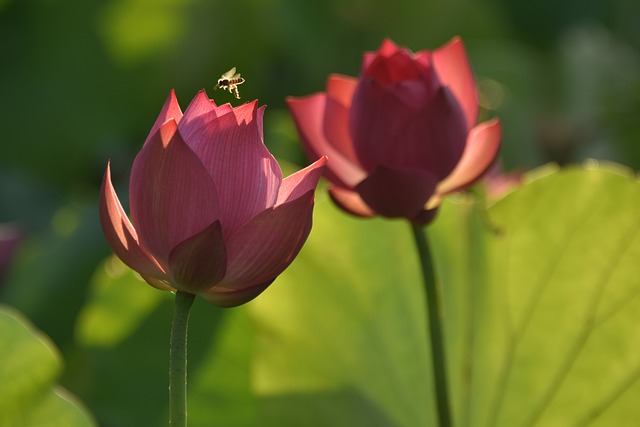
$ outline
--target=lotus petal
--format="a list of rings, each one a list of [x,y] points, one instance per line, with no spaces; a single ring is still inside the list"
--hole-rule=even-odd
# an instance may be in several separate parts
[[[177,100],[174,89],[173,91],[172,89],[159,115],[151,129],[150,133],[145,141],[144,145],[146,145],[149,141],[156,133],[163,124],[170,119],[174,119],[178,123],[181,119],[183,114]]]
[[[245,288],[237,289],[229,289],[219,286],[214,287],[201,295],[207,300],[213,304],[220,307],[227,308],[234,307],[250,301],[256,297],[266,289],[274,280],[273,279],[263,283],[249,286]]]
[[[108,164],[104,176],[100,194],[100,202],[99,211],[101,223],[106,239],[118,257],[128,266],[143,275],[159,279],[168,279],[164,269],[145,248],[141,247],[136,231],[124,211],[111,182],[110,164]]]
[[[379,86],[374,82],[367,83],[363,79],[355,93],[351,113],[351,127],[355,149],[364,168],[370,172],[382,164],[397,167],[421,169],[432,171],[442,179],[451,172],[461,157],[464,148],[467,132],[464,116],[456,99],[447,88],[441,87],[428,102],[418,101],[419,108],[414,108]]]
[[[311,190],[297,198],[271,209],[267,209],[249,221],[227,242],[228,264],[227,273],[221,285],[232,289],[241,288],[258,283],[262,283],[272,280],[284,270],[293,260],[306,240],[311,229],[314,198],[314,191]]]
[[[327,85],[326,101],[323,128],[323,132],[328,143],[352,163],[357,164],[359,163],[354,149],[349,127],[349,118],[351,103],[357,83],[356,79],[350,77],[333,75],[328,78]]]
[[[184,140],[189,141],[194,133],[198,133],[202,123],[209,123],[213,121],[218,117],[232,112],[233,108],[228,104],[217,106],[214,101],[207,96],[205,91],[201,89],[192,101],[187,108],[182,119],[179,122],[179,130]]]
[[[489,169],[497,157],[501,141],[501,129],[499,120],[495,119],[476,126],[469,134],[466,148],[460,161],[452,173],[444,180],[439,183],[438,188],[438,193],[445,194],[462,190],[470,186],[483,176],[485,172]]]
[[[366,176],[364,170],[350,160],[327,141],[323,131],[323,114],[326,103],[326,97],[323,93],[301,98],[287,98],[287,103],[301,138],[303,147],[309,159],[314,161],[325,155],[330,159],[325,170],[325,175],[333,182],[343,187],[348,188],[354,186]]]
[[[438,177],[426,171],[414,169],[398,169],[384,166],[380,166],[373,171],[364,181],[357,185],[355,189],[370,208],[381,215],[389,217],[413,217],[423,210],[424,205],[434,192],[438,181]]]
[[[315,189],[321,176],[327,161],[327,157],[324,156],[309,166],[295,173],[284,179],[280,188],[277,201],[276,202],[276,206],[299,197],[311,190]]]
[[[336,186],[331,186],[329,189],[329,194],[332,200],[341,208],[354,215],[367,218],[375,216],[375,212],[368,206],[357,192]]]
[[[194,119],[194,126],[199,130],[192,133],[186,142],[202,161],[215,183],[220,203],[224,207],[219,216],[226,236],[231,236],[243,224],[261,211],[274,205],[282,179],[282,173],[276,161],[264,145],[261,126],[263,109],[257,109],[255,101],[235,108],[232,113],[226,114],[209,122],[205,121],[207,116]]]
[[[167,265],[170,251],[178,244],[206,228],[218,219],[220,210],[216,188],[210,175],[200,160],[185,143],[177,130],[177,123],[173,119],[163,125],[136,157],[132,168],[130,187],[130,203],[132,222],[139,235],[141,241],[162,264]]]
[[[474,77],[462,40],[458,37],[454,37],[449,43],[433,52],[433,63],[439,78],[442,84],[449,87],[460,104],[465,115],[467,124],[467,129],[471,129],[476,124],[478,113],[478,94]]]
[[[177,245],[169,254],[169,264],[174,281],[181,290],[193,293],[200,293],[222,280],[226,272],[227,256],[220,221],[216,221],[203,231]]]

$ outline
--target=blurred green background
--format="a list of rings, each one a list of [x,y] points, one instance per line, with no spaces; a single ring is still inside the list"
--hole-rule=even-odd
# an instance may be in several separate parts
[[[562,164],[593,158],[614,160],[637,170],[640,163],[640,3],[635,0],[539,0],[435,0],[431,1],[343,0],[313,1],[289,0],[242,0],[226,1],[184,0],[0,0],[0,118],[4,135],[0,136],[0,222],[16,222],[27,237],[21,245],[14,269],[0,291],[0,300],[18,307],[59,346],[67,362],[81,367],[83,361],[73,340],[78,314],[89,295],[88,285],[98,265],[110,252],[100,232],[97,211],[97,194],[107,160],[111,158],[114,184],[125,201],[129,168],[171,88],[175,89],[183,109],[202,87],[219,103],[235,104],[257,98],[268,107],[265,114],[265,141],[277,158],[297,164],[305,164],[284,100],[287,95],[300,96],[323,90],[326,77],[331,73],[358,75],[362,52],[376,50],[385,36],[413,50],[435,49],[457,34],[463,38],[479,84],[484,118],[500,116],[504,129],[502,160],[505,170],[529,169],[552,160]],[[235,100],[229,93],[212,90],[218,76],[235,65],[247,81],[241,88],[242,101]],[[70,388],[82,389],[82,369],[76,369],[75,378],[64,379]],[[158,395],[163,397],[165,377],[157,378]],[[156,316],[164,321],[171,311],[167,308]],[[158,341],[168,338],[168,330],[161,331]],[[167,354],[161,354],[160,373]]]

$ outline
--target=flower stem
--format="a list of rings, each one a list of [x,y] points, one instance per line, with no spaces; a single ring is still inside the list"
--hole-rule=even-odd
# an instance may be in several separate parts
[[[435,387],[438,418],[440,427],[451,427],[451,420],[447,380],[446,361],[443,337],[443,316],[441,306],[441,296],[438,291],[430,248],[423,228],[413,224],[412,228],[417,247],[422,269],[426,298],[432,357],[432,363]]]
[[[174,313],[172,324],[170,346],[169,390],[170,404],[170,420],[169,425],[172,427],[186,427],[187,423],[187,398],[186,394],[187,376],[187,330],[188,326],[189,312],[195,298],[194,294],[181,291],[177,291],[175,300]]]

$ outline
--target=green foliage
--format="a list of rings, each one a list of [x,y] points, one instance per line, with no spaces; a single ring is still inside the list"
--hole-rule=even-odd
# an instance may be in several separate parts
[[[640,185],[629,171],[617,167],[588,164],[586,170],[571,169],[554,173],[548,170],[539,171],[524,188],[494,206],[490,211],[490,219],[499,232],[488,241],[490,270],[484,291],[487,301],[482,310],[484,314],[473,327],[476,340],[471,346],[478,355],[472,358],[471,395],[475,397],[466,408],[470,419],[486,420],[484,425],[508,426],[521,425],[567,426],[572,425],[633,426],[640,413],[634,398],[640,390],[637,339],[640,333],[640,282],[637,276],[637,261],[640,256]]]
[[[77,320],[76,332],[79,348],[65,378],[68,385],[84,398],[103,426],[133,427],[143,425],[166,425],[168,421],[168,392],[169,340],[173,303],[171,294],[153,289],[114,257],[110,256],[96,271],[91,281],[89,297]],[[249,383],[249,369],[254,333],[244,308],[221,310],[197,298],[192,309],[189,327],[188,365],[189,385],[188,406],[190,426],[256,426]]]
[[[436,48],[458,33],[463,37],[479,81],[483,97],[494,101],[483,103],[484,115],[503,117],[505,134],[503,155],[507,168],[536,166],[548,161],[580,161],[586,157],[617,160],[637,169],[640,164],[636,118],[640,112],[639,95],[640,34],[636,20],[640,3],[631,1],[605,2],[529,2],[460,0],[454,8],[449,1],[334,0],[321,2],[237,0],[233,2],[192,0],[112,0],[101,2],[74,0],[63,2],[0,1],[0,50],[3,54],[3,65],[0,69],[0,115],[6,125],[0,152],[0,187],[33,178],[54,191],[96,190],[107,159],[111,157],[115,181],[125,181],[132,156],[141,145],[171,87],[175,89],[184,106],[200,88],[206,88],[218,103],[237,102],[229,93],[211,91],[218,76],[235,65],[247,80],[242,89],[243,102],[257,98],[271,110],[283,111],[285,96],[301,96],[322,90],[328,73],[358,74],[363,51],[375,50],[386,36],[413,50]],[[0,221],[27,218],[31,212],[25,205],[20,210],[0,204]]]
[[[123,195],[131,163],[170,89],[174,87],[183,106],[203,87],[220,103],[237,102],[229,93],[211,91],[218,75],[235,65],[246,79],[242,102],[257,98],[269,106],[265,117],[265,143],[281,159],[305,163],[283,98],[321,91],[328,73],[358,74],[362,52],[376,49],[386,36],[414,50],[437,47],[458,33],[463,37],[479,83],[483,118],[500,116],[504,131],[502,159],[506,169],[535,167],[548,161],[581,162],[586,158],[611,159],[636,169],[640,166],[638,114],[640,110],[639,2],[529,2],[460,0],[454,8],[449,1],[334,0],[323,2],[240,0],[233,2],[190,0],[27,2],[0,0],[0,92],[4,134],[0,149],[0,221],[18,222],[26,235],[0,299],[18,309],[59,347],[67,364],[60,382],[88,404],[103,427],[166,424],[170,295],[150,288],[111,257],[100,263],[108,252],[97,217],[97,192],[107,159],[111,159],[114,182]],[[459,426],[578,425],[626,425],[636,420],[638,358],[637,282],[631,265],[637,257],[638,184],[627,172],[608,167],[535,172],[527,185],[485,211],[474,198],[461,197],[445,203],[435,224],[429,228],[445,298],[448,355],[456,420]],[[243,308],[222,311],[196,300],[190,329],[190,426],[316,425],[421,425],[433,421],[423,296],[409,228],[401,222],[355,220],[337,211],[325,196],[319,196],[314,230],[300,257],[261,298]],[[30,393],[53,382],[60,371],[42,357],[26,373],[43,376],[24,383]],[[0,354],[15,343],[2,332]],[[48,391],[52,408],[62,399]]]
[[[79,314],[77,325],[76,338],[81,345],[89,347],[103,347],[108,348],[118,344],[131,335],[139,325],[158,305],[167,294],[159,292],[150,292],[142,278],[127,267],[114,255],[106,260],[97,270],[90,285],[91,295],[88,302]]]
[[[628,172],[606,167],[552,172],[546,169],[532,174],[529,183],[490,208],[488,217],[480,216],[475,205],[468,199],[446,204],[431,232],[445,298],[447,336],[456,426],[503,426],[632,425],[640,414],[633,397],[640,391],[637,338],[640,331],[637,296],[640,292],[635,266],[640,252],[639,224],[640,186]],[[429,362],[424,336],[423,299],[413,252],[405,224],[377,221],[365,222],[341,217],[331,207],[319,202],[314,235],[300,258],[268,293],[251,305],[263,338],[256,367],[255,385],[268,425],[319,425],[338,425],[348,419],[348,425],[432,425],[433,413],[430,377],[425,369]]]
[[[34,427],[38,426],[65,427],[90,427],[96,425],[78,401],[65,390],[54,383],[62,368],[59,354],[48,338],[37,332],[21,314],[2,304],[0,310],[0,381],[0,427]]]
[[[54,341],[67,357],[66,351],[74,345],[73,332],[77,315],[84,303],[87,284],[98,264],[108,251],[98,220],[97,204],[69,203],[51,213],[46,227],[41,233],[37,234],[25,227],[25,237],[15,261],[12,275],[3,287],[1,297],[2,301],[17,308],[24,314],[41,330]]]
[[[324,198],[317,204],[313,234],[297,260],[268,293],[251,305],[261,339],[258,343],[254,387],[260,397],[266,425],[300,425],[334,425],[343,421],[347,425],[428,425],[432,423],[432,402],[429,398],[430,376],[428,368],[429,356],[426,346],[426,329],[423,300],[419,285],[420,277],[409,226],[401,222],[363,221],[347,217],[333,207],[328,199]],[[292,411],[292,401],[297,409]]]
[[[640,285],[635,267],[640,251],[639,225],[640,189],[637,179],[621,167],[591,163],[582,168],[542,168],[527,175],[526,183],[484,211],[484,201],[467,194],[447,201],[429,232],[444,297],[446,343],[455,423],[461,427],[520,426],[631,426],[640,414],[635,398],[639,392]],[[424,296],[410,227],[402,221],[360,220],[342,214],[320,191],[310,239],[292,266],[258,299],[239,309],[221,310],[196,299],[190,324],[189,363],[189,426],[274,426],[289,425],[412,426],[435,425]],[[77,320],[79,348],[65,378],[69,387],[82,397],[103,424],[125,427],[146,424],[163,425],[167,418],[168,337],[171,315],[170,294],[150,288],[111,257],[94,275],[91,296]]]

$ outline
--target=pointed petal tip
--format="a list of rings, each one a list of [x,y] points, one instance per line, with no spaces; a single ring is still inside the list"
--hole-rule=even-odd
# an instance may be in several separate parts
[[[328,99],[338,102],[346,111],[350,108],[355,90],[358,83],[357,79],[351,77],[333,74],[329,76],[326,82],[326,94]],[[338,111],[330,109],[330,110],[324,112],[330,116],[325,117],[325,120],[332,120],[332,114],[335,114],[339,111],[337,119],[343,119],[347,116],[341,108]],[[331,102],[328,106],[332,106]]]
[[[462,38],[458,35],[455,35],[445,43],[432,51],[437,55],[441,54],[444,51],[464,52],[466,56],[466,52]]]
[[[144,144],[145,146],[156,133],[159,128],[169,119],[173,119],[177,122],[182,121],[183,114],[173,89],[171,89],[156,120],[153,125]]]
[[[460,45],[464,45],[464,44],[460,35],[455,35],[443,46]]]
[[[230,104],[223,104],[219,106],[216,103],[214,99],[209,97],[205,89],[204,88],[199,90],[190,103],[185,112],[188,118],[187,121],[190,121],[205,114],[222,109],[222,111],[231,110]]]
[[[111,177],[110,163],[110,159],[108,159],[104,174],[103,175],[103,179],[101,184],[100,193],[100,200],[102,203],[102,199],[106,196],[106,192],[112,188]]]
[[[314,99],[318,97],[325,97],[327,93],[323,92],[317,92],[315,93],[309,94],[301,96],[286,96],[285,101],[286,105],[291,109],[299,106],[297,105]]]
[[[259,106],[256,110],[256,117],[259,122],[260,131],[262,132],[263,130],[263,124],[262,126],[264,113],[265,111],[267,106],[265,105],[261,105],[263,106]],[[253,101],[257,104],[258,100]]]
[[[304,194],[310,191],[314,191],[318,184],[318,182],[324,171],[327,160],[327,156],[323,156],[305,168],[285,178],[282,182],[275,205],[278,206],[286,202],[300,197]]]
[[[258,107],[258,99],[253,99],[255,100],[245,102],[242,104],[236,107],[234,107],[234,110],[237,109],[245,108],[257,110],[263,109],[267,106],[262,106]]]
[[[175,92],[175,89],[171,88],[173,89],[170,89],[169,93],[165,101],[165,105],[166,107],[176,105],[178,105],[177,96]]]
[[[501,123],[498,118],[494,118],[479,124],[470,131],[469,140],[475,140],[482,137],[487,144],[491,144],[492,147],[499,148],[501,141],[502,134]]]
[[[131,219],[143,245],[149,249],[160,262],[166,263],[170,252],[177,244],[205,228],[219,217],[219,210],[214,181],[201,160],[185,142],[175,120],[169,120],[138,154],[133,162],[129,187]]]
[[[398,45],[392,41],[390,37],[385,37],[383,40],[379,49],[380,52],[390,53],[394,51],[399,49]]]
[[[206,90],[203,88],[201,88],[194,97],[191,103],[196,102],[205,102],[212,103],[215,107],[216,105],[214,100],[207,95]]]
[[[328,160],[328,156],[324,155],[317,160],[309,165],[305,168],[298,172],[312,177],[311,178],[313,182],[312,187],[314,188],[316,187],[320,177],[322,176],[323,172],[326,167]]]
[[[106,166],[101,185],[100,192],[100,197],[99,195],[101,202],[105,194],[105,192],[107,188],[108,183],[112,182],[111,181],[110,163],[110,159],[109,159]]]
[[[237,124],[247,124],[252,122],[256,120],[261,124],[264,111],[264,106],[257,108],[258,99],[248,102],[236,107],[232,107],[233,113],[236,119]]]
[[[326,80],[325,86],[328,88],[334,85],[341,85],[350,84],[354,86],[358,83],[358,79],[354,77],[337,73],[331,73]]]
[[[477,127],[473,129],[479,128],[480,126],[489,127],[497,127],[500,132],[501,132],[501,123],[499,119],[500,118],[494,118],[475,126]]]
[[[478,91],[474,75],[466,50],[462,41],[459,37],[454,37],[447,43],[433,52],[433,63],[438,77],[442,84],[449,87],[460,104],[465,115],[468,129],[472,129],[476,124],[478,116]]]

